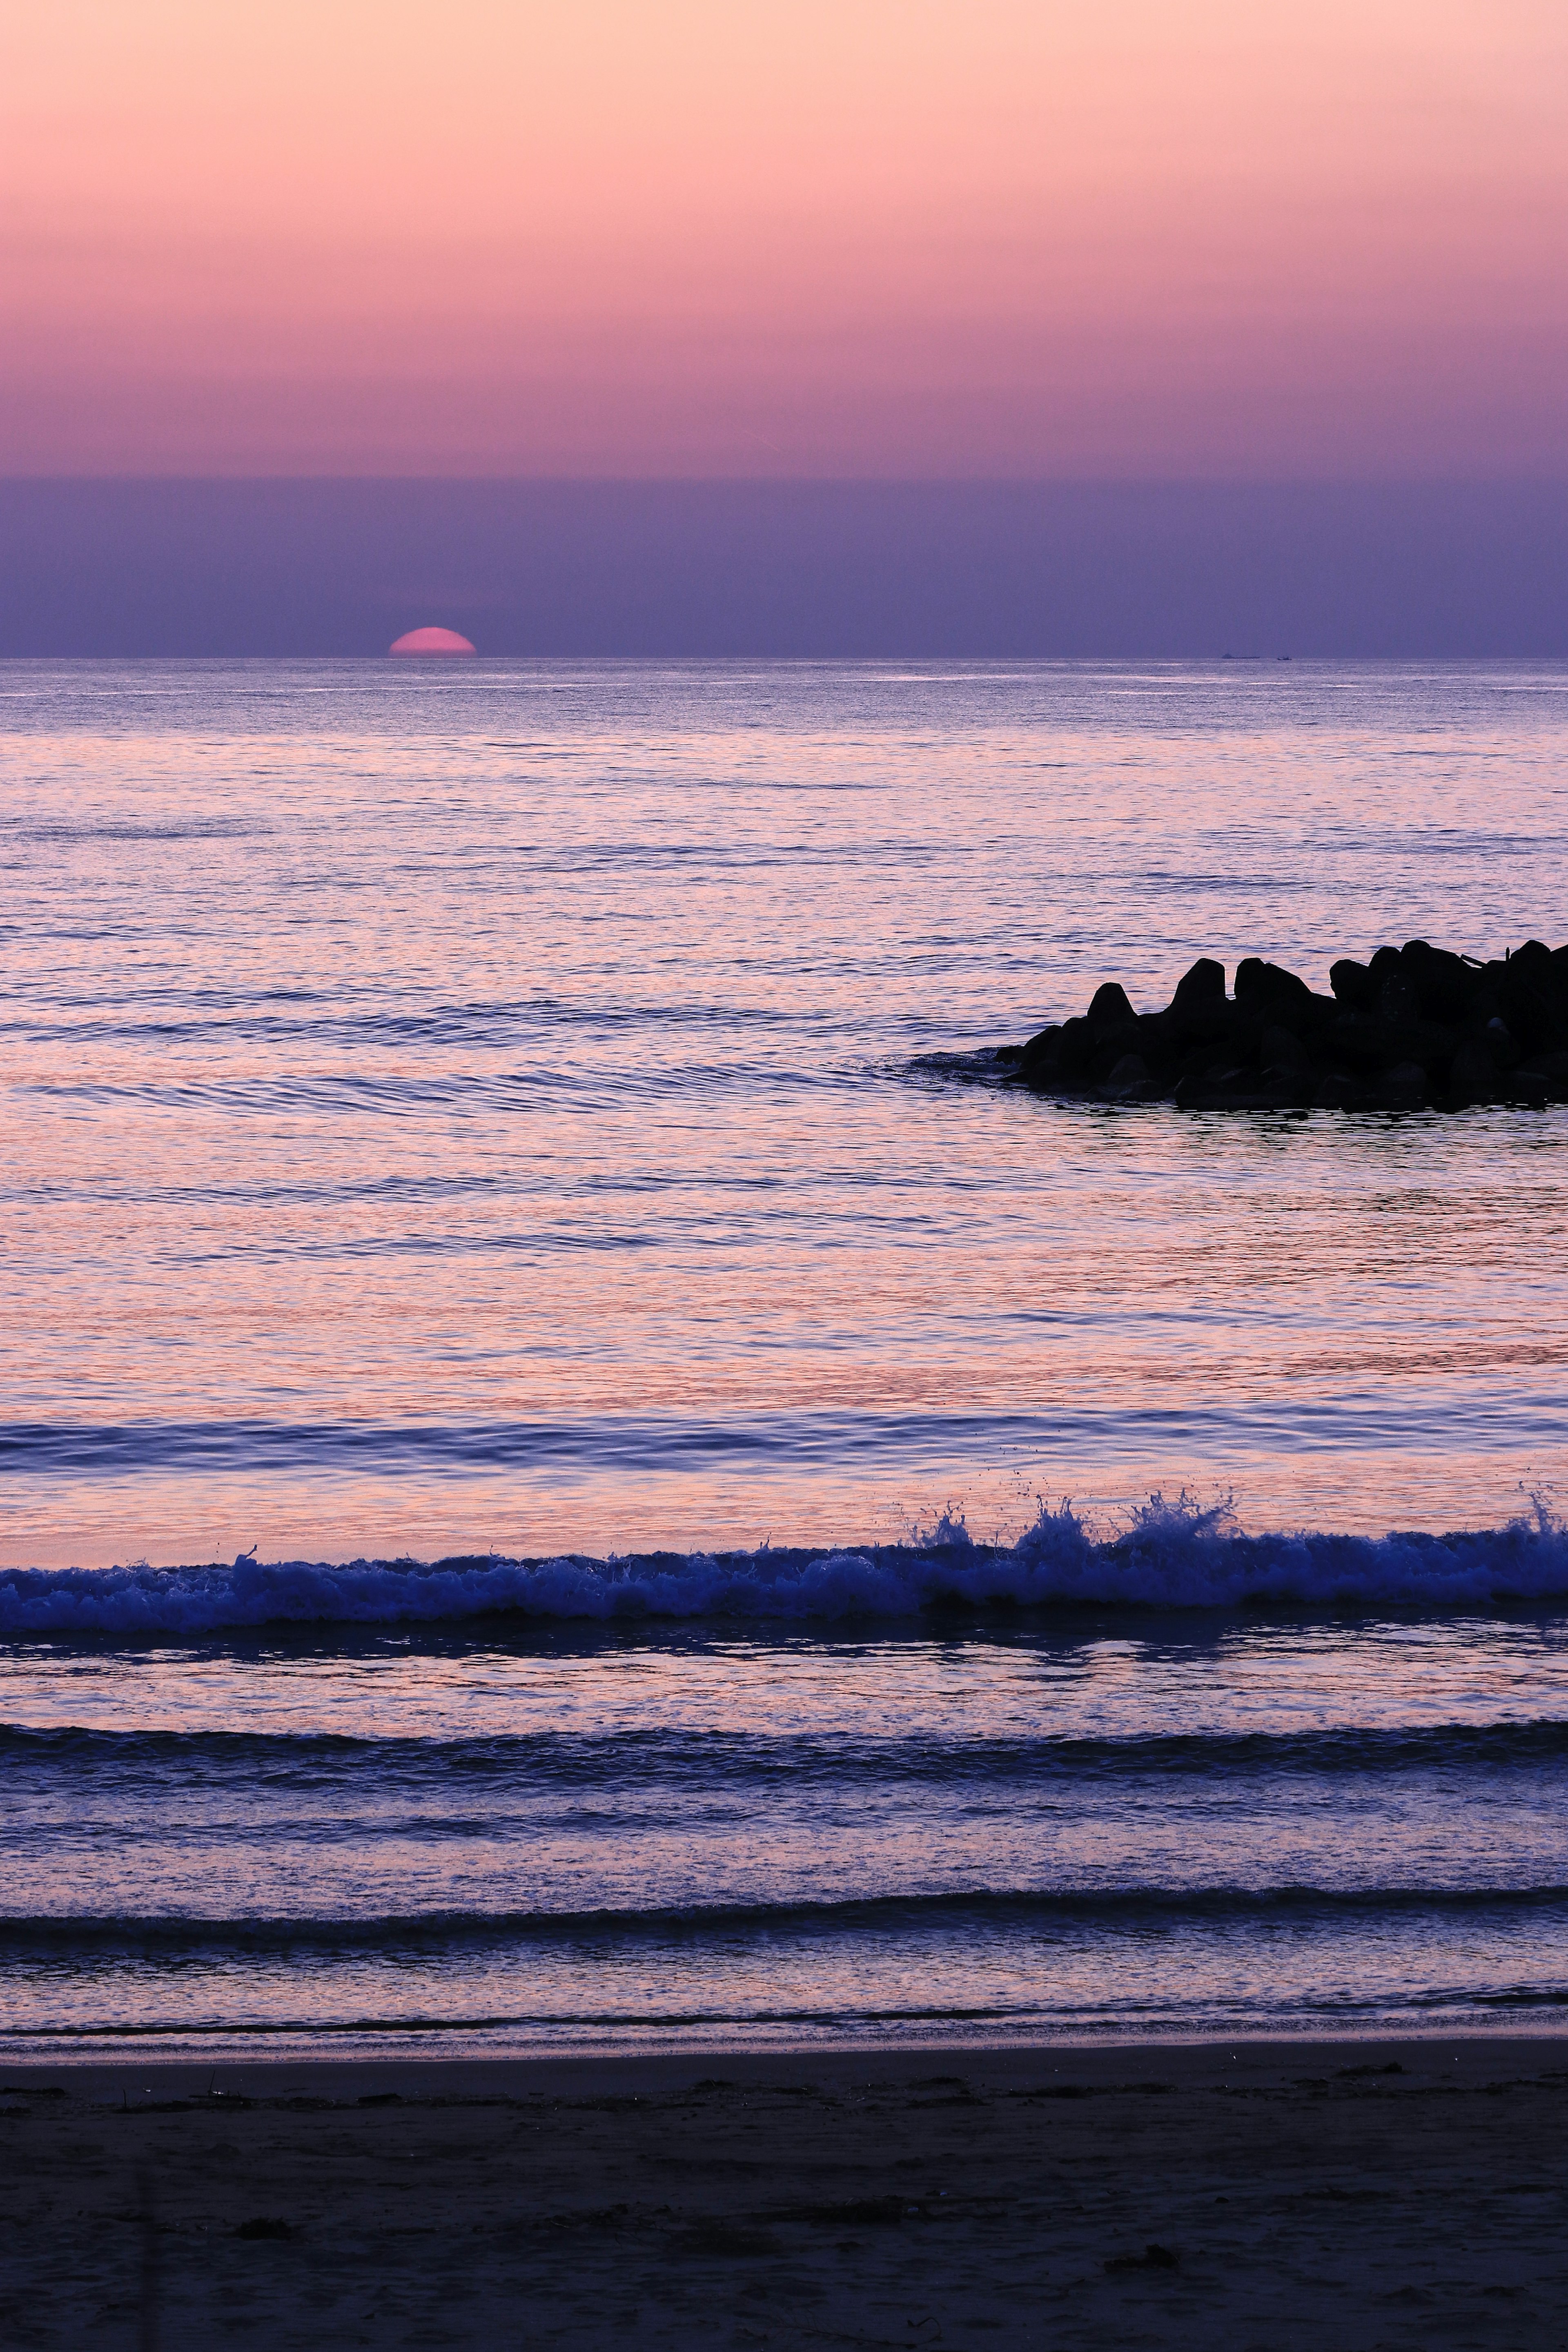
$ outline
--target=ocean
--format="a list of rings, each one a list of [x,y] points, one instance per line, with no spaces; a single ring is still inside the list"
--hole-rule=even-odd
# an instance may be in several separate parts
[[[1568,934],[1568,664],[531,663],[0,663],[5,863],[0,1381],[0,2042],[12,2056],[506,2051],[1559,2028],[1568,2010],[1567,1108],[1364,1115],[1057,1103],[1004,1086],[984,1050],[1079,1010],[1108,977],[1152,1007],[1197,956],[1268,956],[1323,988],[1331,961],[1416,935],[1479,955]]]

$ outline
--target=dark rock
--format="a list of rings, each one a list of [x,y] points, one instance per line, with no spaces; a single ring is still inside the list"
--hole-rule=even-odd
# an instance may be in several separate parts
[[[1307,983],[1284,968],[1250,957],[1237,966],[1235,983],[1235,1001],[1268,1022],[1296,1027],[1312,1021],[1316,1002]]]
[[[1152,1017],[1167,1051],[1179,1051],[1201,1045],[1208,1047],[1231,1041],[1248,1016],[1226,999],[1199,999],[1182,1004],[1175,1003],[1163,1013]]]
[[[1437,949],[1421,939],[1407,942],[1401,952],[1401,969],[1417,992],[1421,1017],[1441,1021],[1458,1021],[1467,1014],[1474,991],[1475,966],[1458,955]]]
[[[1095,992],[1085,1017],[1090,1034],[1097,1041],[1121,1031],[1136,1027],[1137,1016],[1124,991],[1118,982],[1104,982]]]
[[[1405,1027],[1415,1025],[1421,1016],[1421,999],[1419,990],[1404,971],[1393,973],[1384,983],[1378,992],[1375,1008],[1377,1018],[1388,1026]]]
[[[1064,1076],[1079,1080],[1086,1076],[1095,1050],[1096,1041],[1085,1018],[1077,1015],[1063,1024],[1058,1034],[1057,1052],[1058,1066]]]
[[[1094,1045],[1085,1066],[1085,1074],[1097,1087],[1109,1083],[1112,1072],[1120,1061],[1136,1053],[1136,1030],[1125,1030]]]
[[[1426,1071],[1416,1062],[1404,1062],[1394,1066],[1383,1075],[1380,1090],[1386,1107],[1398,1109],[1421,1108],[1431,1099],[1432,1090]]]
[[[1282,1073],[1307,1072],[1313,1066],[1311,1055],[1298,1034],[1288,1028],[1276,1025],[1264,1027],[1258,1048],[1260,1063],[1267,1068],[1271,1067]]]
[[[1172,1001],[1172,1009],[1188,1011],[1215,1003],[1224,1003],[1226,996],[1225,965],[1212,959],[1201,958],[1191,966],[1179,982]]]
[[[1334,1110],[1358,1110],[1374,1107],[1375,1097],[1363,1079],[1344,1071],[1331,1071],[1320,1078],[1312,1093],[1311,1108]]]
[[[1450,1068],[1447,1088],[1449,1101],[1457,1107],[1494,1102],[1500,1099],[1497,1067],[1486,1045],[1477,1039],[1468,1037],[1458,1047]]]
[[[1144,1061],[1152,1075],[1173,1081],[1180,1055],[1166,1033],[1163,1015],[1142,1017],[1131,1037],[1123,1041],[1128,1051],[1137,1053]]]
[[[1523,971],[1536,985],[1552,985],[1553,971],[1552,951],[1541,940],[1530,940],[1505,959],[1510,969]]]
[[[1480,967],[1477,973],[1468,1010],[1468,1017],[1471,1022],[1483,1024],[1491,1017],[1501,1017],[1506,998],[1510,992],[1505,962],[1495,961]]]
[[[1022,1049],[1019,1057],[1019,1066],[1026,1076],[1043,1076],[1055,1070],[1059,1065],[1061,1028],[1059,1024],[1050,1024],[1027,1040]]]
[[[1531,1056],[1529,1075],[1539,1076],[1545,1083],[1550,1099],[1568,1099],[1568,1051]],[[1519,1075],[1522,1077],[1528,1074],[1521,1071]]]
[[[1261,1092],[1268,1097],[1270,1107],[1303,1110],[1312,1107],[1315,1081],[1312,1072],[1267,1066],[1262,1071],[1259,1083]]]
[[[1402,948],[1380,946],[1366,963],[1342,958],[1331,966],[1332,996],[1317,995],[1295,972],[1253,956],[1237,967],[1235,1000],[1226,999],[1224,965],[1205,956],[1184,974],[1168,1008],[1140,1016],[1120,982],[1106,982],[1096,990],[1087,1013],[1036,1032],[1022,1046],[998,1049],[990,1058],[1007,1083],[1121,1103],[1165,1099],[1201,1109],[1318,1108],[1373,1111],[1479,1102],[1568,1100],[1568,946],[1552,950],[1538,940],[1484,964],[1414,938]]]
[[[1562,989],[1548,955],[1544,977],[1541,980],[1516,957],[1510,961],[1498,986],[1499,1013],[1523,1045],[1531,1050],[1557,1050],[1568,1045],[1568,992]]]
[[[1389,1024],[1377,1017],[1347,1014],[1314,1041],[1322,1059],[1331,1066],[1368,1075],[1384,1072],[1404,1062],[1416,1062],[1430,1074],[1447,1073],[1456,1045],[1452,1034],[1438,1024],[1422,1023]]]
[[[1356,1009],[1371,1009],[1378,991],[1367,966],[1350,959],[1341,959],[1331,967],[1330,981],[1333,996],[1342,1003]]]
[[[237,2225],[234,2233],[237,2239],[251,2241],[285,2241],[292,2238],[294,2231],[292,2226],[283,2219],[272,2217],[255,2217]]]
[[[1487,1023],[1481,1040],[1497,1069],[1505,1070],[1514,1067],[1521,1058],[1519,1047],[1507,1024],[1500,1017],[1495,1016]]]

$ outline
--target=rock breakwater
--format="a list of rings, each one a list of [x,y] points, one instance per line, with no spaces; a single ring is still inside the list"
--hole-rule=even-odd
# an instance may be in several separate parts
[[[1568,1100],[1568,943],[1553,950],[1536,940],[1488,962],[1413,939],[1402,947],[1382,946],[1365,962],[1346,957],[1331,965],[1329,994],[1319,993],[1290,971],[1254,957],[1240,962],[1229,994],[1224,964],[1204,957],[1184,974],[1166,1008],[1140,1014],[1118,982],[1101,984],[1083,1014],[1042,1029],[1021,1045],[1000,1048],[1007,1082],[1047,1094],[1127,1103],[1166,1101],[1194,1109],[1320,1108],[1399,1110]]]

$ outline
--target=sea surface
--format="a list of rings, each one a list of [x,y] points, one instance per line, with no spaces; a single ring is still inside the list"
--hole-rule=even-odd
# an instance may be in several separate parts
[[[1060,1105],[1002,1087],[981,1050],[1079,1009],[1109,976],[1152,1007],[1198,955],[1268,955],[1322,987],[1332,959],[1416,935],[1479,955],[1568,936],[1568,665],[473,663],[0,663],[0,2055],[505,2050],[1563,2027],[1568,2011],[1568,1108],[1370,1116]]]

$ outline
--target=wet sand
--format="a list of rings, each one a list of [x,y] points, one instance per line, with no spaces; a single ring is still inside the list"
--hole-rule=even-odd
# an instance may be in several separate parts
[[[408,2063],[10,2068],[0,2101],[0,2342],[27,2347],[406,2346],[1134,2347],[1541,2347],[1568,2340],[1568,2042],[1492,2041],[1163,2047]]]

